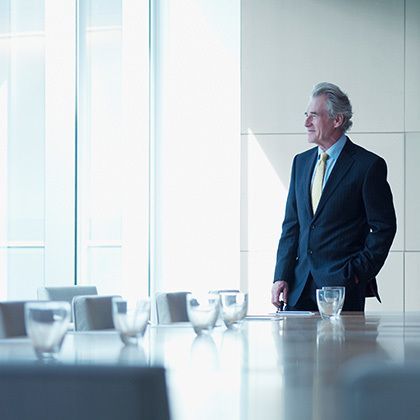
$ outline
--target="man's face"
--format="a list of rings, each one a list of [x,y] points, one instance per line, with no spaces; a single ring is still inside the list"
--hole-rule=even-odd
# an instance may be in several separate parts
[[[306,112],[305,113],[305,126],[307,130],[308,138],[308,142],[321,146],[329,145],[335,138],[337,131],[336,121],[329,117],[326,105],[326,99],[325,95],[315,97],[311,98]]]

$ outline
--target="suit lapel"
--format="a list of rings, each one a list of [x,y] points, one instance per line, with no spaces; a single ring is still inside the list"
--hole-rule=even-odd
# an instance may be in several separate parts
[[[308,170],[305,171],[305,178],[303,183],[305,190],[305,195],[307,198],[306,203],[308,212],[312,216],[313,214],[311,194],[311,184],[313,172],[317,161],[318,153],[318,149],[317,147],[313,149],[313,153],[310,154],[308,160],[306,164]]]
[[[353,156],[354,150],[354,144],[347,137],[347,141],[328,179],[321,196],[317,210],[314,216],[320,213],[325,204],[339,185],[346,174],[354,162]],[[309,199],[310,197],[310,191],[309,193]]]

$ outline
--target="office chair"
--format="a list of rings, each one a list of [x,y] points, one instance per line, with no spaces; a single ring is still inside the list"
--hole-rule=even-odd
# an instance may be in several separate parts
[[[4,301],[0,303],[0,338],[7,338],[23,336],[27,335],[26,331],[25,322],[24,309],[25,303],[29,302],[31,301]]]
[[[170,420],[164,368],[160,367],[149,367],[106,365],[48,365],[13,364],[9,365],[0,365],[0,419],[5,420],[117,420]]]
[[[161,292],[156,294],[156,306],[157,324],[170,324],[176,322],[185,322],[189,321],[187,313],[186,296],[189,292],[177,292],[165,293]]]
[[[55,287],[46,287],[38,287],[37,292],[38,299],[42,300],[65,301],[72,305],[72,301],[74,297],[84,295],[98,295],[96,286],[77,286]],[[73,321],[73,314],[71,314],[71,321]]]
[[[393,420],[397,419],[412,420],[420,420],[420,400],[418,391],[420,387],[420,363],[394,364],[384,361],[380,362],[372,360],[369,363],[365,361],[352,363],[347,367],[343,376],[341,389],[342,413],[342,418],[348,420],[352,419],[365,420]]]
[[[75,296],[72,303],[73,307],[74,325],[75,331],[84,331],[99,330],[114,329],[114,326],[112,314],[112,298],[118,296]]]

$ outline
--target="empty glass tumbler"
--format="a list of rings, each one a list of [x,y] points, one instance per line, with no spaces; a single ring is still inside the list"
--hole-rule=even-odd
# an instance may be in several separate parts
[[[339,290],[340,294],[340,298],[338,315],[340,315],[341,312],[344,304],[345,298],[345,287],[343,286],[325,286],[321,288],[324,290]]]
[[[187,311],[188,317],[191,324],[197,334],[207,333],[211,332],[215,325],[219,314],[219,295],[215,293],[211,293],[200,295],[190,293],[186,295]]]
[[[25,324],[27,333],[31,340],[37,356],[43,359],[54,359],[60,350],[66,333],[70,323],[70,304],[66,302],[46,301],[48,302],[33,302],[25,304]]]
[[[316,295],[317,303],[320,314],[323,319],[333,319],[338,318],[342,308],[342,291],[336,288],[330,288],[328,289],[316,289]]]
[[[247,293],[237,292],[226,292],[220,293],[221,308],[221,312],[222,318],[227,328],[230,328],[239,325],[245,317],[247,313],[248,305],[248,297]]]
[[[150,299],[142,299],[137,301],[129,302],[128,300],[118,297],[112,299],[113,313],[113,320],[115,328],[119,333],[122,341],[125,345],[134,344],[138,344],[139,339],[144,336],[150,317],[150,312],[151,306]]]

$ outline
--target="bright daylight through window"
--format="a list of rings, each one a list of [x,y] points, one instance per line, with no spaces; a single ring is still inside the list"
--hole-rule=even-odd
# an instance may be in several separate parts
[[[136,297],[162,290],[204,290],[226,288],[248,288],[240,281],[240,1],[209,0],[1,0],[0,5],[0,235],[0,299],[34,299],[39,286],[95,285],[100,293]]]

